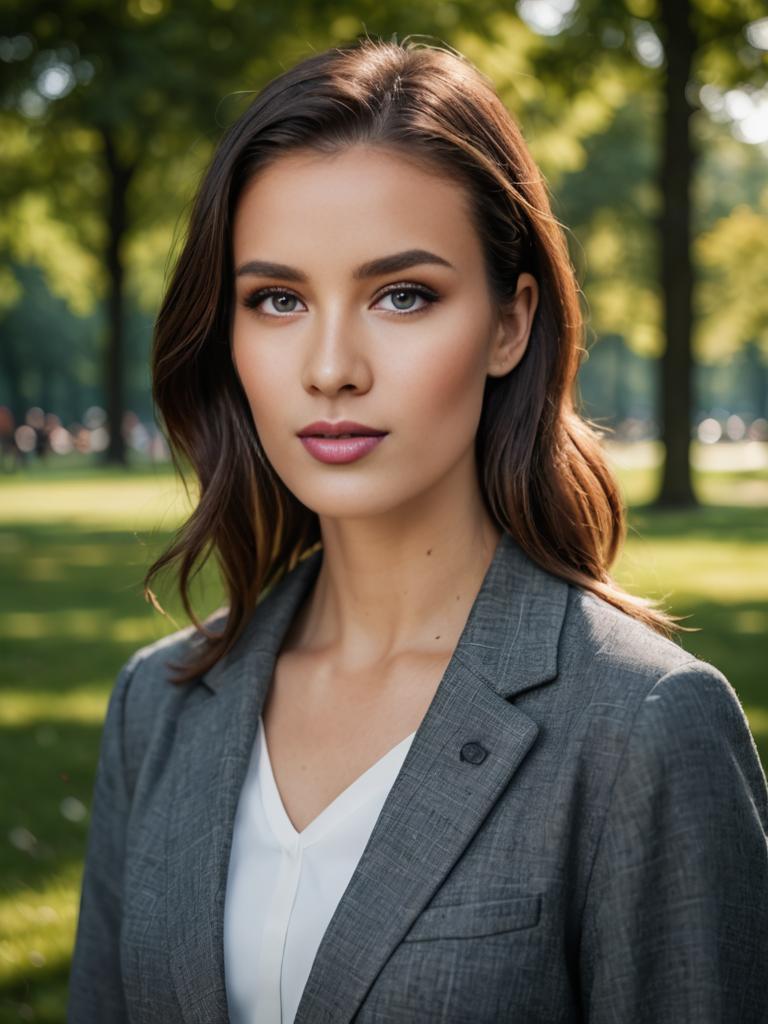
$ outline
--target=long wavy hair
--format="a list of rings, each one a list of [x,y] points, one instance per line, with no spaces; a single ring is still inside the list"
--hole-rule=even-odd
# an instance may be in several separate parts
[[[547,187],[516,123],[485,76],[457,51],[430,45],[367,38],[308,57],[268,83],[222,137],[196,193],[186,235],[155,324],[152,360],[153,393],[179,474],[191,465],[199,483],[199,501],[164,553],[150,567],[144,580],[145,596],[160,608],[149,584],[164,567],[175,566],[183,605],[202,641],[190,662],[173,666],[179,685],[199,677],[231,649],[261,596],[321,541],[318,515],[300,503],[276,475],[263,450],[229,350],[233,309],[232,218],[241,190],[258,172],[293,149],[310,149],[327,155],[360,143],[387,147],[466,188],[482,245],[491,295],[500,305],[514,296],[519,273],[526,271],[538,279],[540,294],[527,349],[520,363],[504,377],[488,377],[475,446],[482,500],[494,521],[543,569],[594,594],[667,636],[675,629],[675,619],[649,601],[623,591],[608,573],[626,533],[621,493],[601,451],[599,431],[577,412],[573,391],[584,348],[579,290],[562,226],[552,214]],[[215,554],[229,599],[223,629],[213,630],[195,615],[189,585],[211,554]]]

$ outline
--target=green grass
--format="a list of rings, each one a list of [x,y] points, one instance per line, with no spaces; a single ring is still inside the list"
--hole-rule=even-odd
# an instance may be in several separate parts
[[[141,597],[141,580],[148,562],[164,547],[188,506],[168,470],[147,465],[128,472],[102,471],[70,459],[0,479],[0,577],[5,581],[0,600],[0,730],[0,1022],[63,1022],[68,969],[75,924],[87,824],[101,725],[110,689],[119,666],[138,647],[185,623],[177,602],[165,590],[158,595],[176,621],[164,621]],[[615,572],[628,590],[656,598],[698,631],[682,635],[683,646],[721,668],[732,682],[744,706],[764,764],[768,764],[768,691],[764,678],[768,610],[768,476],[756,472],[698,474],[696,487],[708,504],[694,512],[660,513],[645,506],[655,483],[654,467],[620,471],[625,494],[633,504],[629,540]],[[210,572],[201,583],[202,614],[217,606],[222,598]]]

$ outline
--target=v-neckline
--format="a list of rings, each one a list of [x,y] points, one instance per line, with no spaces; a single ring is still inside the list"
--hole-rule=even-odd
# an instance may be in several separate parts
[[[342,791],[300,831],[296,829],[286,810],[279,792],[271,764],[262,717],[258,718],[258,773],[260,793],[265,812],[275,837],[284,848],[293,851],[298,847],[304,848],[319,840],[333,827],[353,813],[382,789],[388,789],[393,781],[391,768],[399,761],[401,765],[416,733],[416,729],[394,746],[355,779]]]

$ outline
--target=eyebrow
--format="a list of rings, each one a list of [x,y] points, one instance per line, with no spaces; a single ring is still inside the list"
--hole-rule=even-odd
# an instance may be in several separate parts
[[[455,270],[452,264],[441,256],[424,249],[412,249],[371,260],[354,269],[352,276],[356,281],[405,270],[417,265],[428,264],[442,265]],[[251,260],[238,267],[235,276],[256,275],[270,277],[275,277],[300,283],[306,283],[307,277],[302,271],[287,265],[269,261]]]

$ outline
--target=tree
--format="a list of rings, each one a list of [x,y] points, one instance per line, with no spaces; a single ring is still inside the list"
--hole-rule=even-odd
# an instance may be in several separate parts
[[[221,127],[222,101],[234,97],[228,113],[236,115],[238,105],[289,61],[305,56],[315,47],[336,44],[363,31],[392,35],[392,31],[443,32],[459,19],[477,26],[492,7],[489,0],[465,0],[437,14],[427,0],[414,4],[400,0],[387,6],[325,2],[319,6],[298,0],[256,4],[240,0],[192,0],[175,9],[164,0],[135,0],[124,5],[71,0],[54,5],[47,0],[17,0],[5,4],[5,54],[10,58],[0,62],[0,87],[6,119],[25,140],[18,153],[11,154],[5,193],[16,200],[29,191],[45,194],[55,204],[57,214],[78,236],[82,246],[100,261],[92,286],[106,298],[107,332],[103,380],[111,436],[106,461],[125,463],[126,451],[120,427],[124,410],[126,247],[138,230],[177,216],[192,182],[187,177],[186,190],[166,180],[156,189],[161,161],[166,156],[171,170],[191,161],[201,168]]]
[[[658,504],[669,506],[688,506],[696,504],[689,458],[692,403],[693,266],[691,256],[691,188],[696,160],[690,126],[693,107],[689,92],[694,57],[698,46],[693,24],[690,0],[660,0],[659,24],[666,57],[666,72],[663,76],[664,105],[659,180],[662,205],[659,227],[660,270],[663,301],[663,326],[666,343],[662,362],[660,407],[665,453]]]
[[[579,95],[600,91],[600,79],[611,60],[627,71],[639,88],[661,100],[656,177],[660,204],[657,220],[658,279],[664,347],[661,361],[660,414],[665,457],[658,505],[683,506],[694,503],[689,456],[692,409],[692,353],[694,268],[692,258],[692,187],[699,157],[692,123],[701,106],[699,98],[701,85],[728,89],[740,84],[763,85],[766,80],[766,57],[744,30],[765,13],[763,0],[583,0],[578,3],[550,3],[546,0],[522,0],[514,6],[542,35],[542,44],[529,54],[534,75],[574,101]],[[540,18],[544,8],[550,9],[551,21]]]

